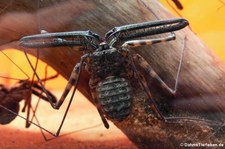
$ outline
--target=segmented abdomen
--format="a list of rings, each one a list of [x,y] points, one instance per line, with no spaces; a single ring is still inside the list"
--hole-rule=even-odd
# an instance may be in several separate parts
[[[96,90],[98,95],[98,99],[103,111],[108,118],[120,121],[126,118],[130,113],[131,109],[132,99],[131,92],[132,88],[128,80],[126,80],[126,79],[114,76],[109,76],[111,77],[108,77],[102,81],[98,83]]]

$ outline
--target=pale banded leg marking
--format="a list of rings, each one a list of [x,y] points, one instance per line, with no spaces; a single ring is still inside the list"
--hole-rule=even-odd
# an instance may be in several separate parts
[[[136,64],[137,64],[147,72],[147,74],[148,74],[153,78],[157,80],[160,84],[160,86],[168,91],[172,94],[175,94],[177,90],[177,86],[176,84],[175,89],[171,89],[160,77],[153,69],[144,58],[137,54],[135,54],[134,53],[133,58],[136,62]]]
[[[74,88],[68,104],[65,112],[63,116],[62,120],[58,129],[56,133],[55,132],[55,136],[58,136],[59,135],[65,120],[70,107],[74,96],[77,88],[80,75],[82,68],[83,68],[84,60],[85,59],[89,56],[86,54],[81,57],[80,63],[77,63],[72,72],[68,82],[64,91],[59,101],[58,100],[56,104],[54,104],[54,108],[57,109],[61,106],[69,92],[71,89],[73,85],[74,87]]]
[[[144,76],[140,73],[136,67],[136,65],[134,64],[140,65],[136,63],[138,62],[137,59],[135,59],[136,54],[135,53],[133,57],[131,57],[131,58],[133,69],[135,73],[135,74],[137,77],[137,79],[142,88],[144,89],[147,94],[148,98],[148,103],[151,108],[156,115],[157,113],[157,117],[161,120],[165,122],[166,121],[164,117],[158,108],[158,107],[155,101],[152,97],[151,93],[148,87],[147,81]]]
[[[122,46],[122,47],[127,48],[140,47],[138,46],[150,45],[158,43],[165,42],[173,40],[177,39],[176,38],[176,37],[174,33],[173,32],[170,36],[162,38],[150,39],[136,40],[132,40],[125,42]]]
[[[74,88],[68,104],[65,112],[63,116],[62,120],[58,129],[56,133],[55,132],[55,136],[58,136],[59,135],[65,120],[71,104],[75,93],[76,91],[79,79],[83,64],[83,59],[82,57],[80,63],[77,63],[72,72],[65,89],[61,97],[54,106],[55,109],[59,109],[61,105],[62,105],[66,98],[66,97],[73,86],[74,86]]]
[[[74,68],[69,79],[64,91],[63,92],[59,100],[54,106],[57,110],[61,105],[62,105],[71,89],[76,83],[77,80],[78,82],[79,73],[79,69],[81,69],[80,64],[79,62]]]
[[[133,54],[133,59],[137,65],[138,64],[141,67],[153,78],[157,80],[160,84],[162,88],[163,88],[170,92],[168,93],[175,94],[177,92],[178,84],[181,70],[183,59],[185,46],[186,46],[185,44],[186,36],[183,41],[184,41],[181,53],[181,57],[179,63],[178,69],[175,81],[174,89],[170,88],[160,77],[153,69],[143,57],[138,54]]]

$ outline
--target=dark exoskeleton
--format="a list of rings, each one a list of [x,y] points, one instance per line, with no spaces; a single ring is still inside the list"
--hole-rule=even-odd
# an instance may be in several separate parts
[[[48,97],[42,94],[43,93],[42,88],[38,83],[38,82],[26,80],[20,80],[15,86],[11,88],[7,88],[3,85],[0,85],[0,124],[4,125],[9,123],[14,120],[18,115],[19,117],[24,118],[17,114],[19,113],[20,106],[19,104],[22,100],[26,101],[24,103],[24,107],[22,108],[22,112],[26,112],[27,116],[26,117],[26,127],[30,127],[30,110],[34,110],[31,105],[32,94],[35,95],[41,99],[45,100],[45,101],[49,102]],[[53,102],[57,101],[55,96],[49,91],[45,90],[51,98]],[[56,75],[49,78],[42,80],[42,81],[54,78],[58,76]]]
[[[125,119],[130,114],[132,107],[132,86],[129,79],[136,79],[147,94],[149,98],[149,105],[156,114],[159,119],[166,121],[165,117],[161,113],[152,97],[148,87],[146,79],[143,76],[138,70],[137,66],[143,68],[149,75],[157,80],[163,88],[167,90],[172,94],[176,93],[178,81],[179,73],[181,67],[183,52],[181,58],[179,66],[178,73],[174,89],[170,89],[151,67],[144,58],[137,54],[131,54],[129,48],[169,41],[175,40],[175,35],[172,31],[180,30],[188,25],[188,21],[181,18],[177,19],[162,20],[126,25],[114,28],[105,34],[104,39],[101,39],[97,34],[90,31],[77,31],[53,33],[47,33],[28,36],[21,38],[21,46],[29,48],[43,48],[63,46],[81,46],[84,53],[79,63],[77,63],[72,72],[67,85],[61,97],[57,102],[53,102],[51,96],[46,93],[53,108],[57,109],[61,106],[73,85],[74,89],[73,95],[76,89],[82,68],[89,72],[91,76],[89,84],[93,99],[104,124],[106,128],[110,128],[105,117],[111,119],[120,121]],[[146,37],[158,34],[168,33],[171,32],[170,35],[162,38],[144,39],[137,39],[141,37]],[[59,135],[62,124],[59,129],[55,135]],[[71,100],[68,107],[69,107],[72,100],[72,97]],[[62,123],[65,118],[65,113]]]

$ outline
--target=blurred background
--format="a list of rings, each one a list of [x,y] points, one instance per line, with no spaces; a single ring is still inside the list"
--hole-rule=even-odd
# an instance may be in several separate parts
[[[195,34],[204,41],[207,46],[217,55],[225,62],[225,54],[224,50],[225,44],[224,40],[225,34],[225,2],[222,0],[207,1],[203,0],[179,0],[183,7],[183,10],[178,9],[172,0],[160,0],[160,2],[168,8],[175,16],[179,17],[181,16],[189,20],[191,28]],[[63,131],[71,132],[72,127],[76,126],[76,130],[87,128],[91,126],[97,126],[98,128],[92,129],[93,135],[88,139],[104,136],[101,138],[106,138],[103,133],[107,133],[107,136],[111,139],[117,137],[122,139],[126,138],[113,124],[109,124],[113,127],[109,130],[106,130],[102,124],[98,114],[94,106],[93,106],[78,92],[75,97],[75,99],[73,107],[76,107],[71,111],[74,112],[75,110],[76,115],[69,115],[71,116],[68,120],[67,124],[64,128]],[[23,52],[18,51],[14,49],[8,49],[3,51],[4,53],[0,53],[0,61],[1,59],[0,68],[0,76],[5,76],[20,79],[27,79],[27,77],[18,67],[24,69],[28,76],[31,76],[33,72],[28,63],[25,57]],[[47,82],[47,88],[52,91],[59,97],[67,82],[63,77],[59,76],[58,78]],[[42,121],[46,126],[51,128],[54,121],[54,119],[61,119],[62,114],[59,117],[57,113],[53,112],[55,117],[49,123],[48,117],[45,117]],[[39,60],[38,69],[37,71],[41,78],[43,78],[45,74],[45,66],[47,65]],[[9,87],[13,85],[16,81],[11,79],[7,79],[0,77],[0,84],[3,84]],[[24,121],[21,119],[13,122],[11,126],[19,128],[24,128]],[[48,67],[48,75],[50,76],[56,74],[54,70]],[[46,115],[49,111],[42,110],[42,111],[37,113],[40,115]],[[34,64],[36,60],[36,57],[29,56],[33,63]],[[88,137],[84,132],[83,136],[79,134],[79,137],[84,138]],[[17,66],[10,61],[11,58],[18,66]],[[43,103],[45,107],[50,105]],[[65,105],[62,109],[62,113],[65,109]],[[37,131],[40,130],[37,128],[33,128]],[[95,120],[93,124],[93,116]],[[48,121],[50,126],[47,125]],[[95,115],[90,115],[90,113]]]
[[[160,0],[160,2],[170,10],[175,16],[179,17],[181,16],[185,18],[190,21],[190,26],[195,34],[196,33],[199,38],[201,38],[210,49],[225,62],[225,57],[224,50],[225,44],[224,40],[225,34],[225,2],[222,0],[207,1],[201,0],[195,1],[197,0],[173,0],[178,1],[182,4],[183,8],[182,10],[178,9],[172,0]],[[26,76],[4,55],[0,53],[0,59],[5,62],[0,65],[1,72],[0,73],[1,76],[6,76],[23,79],[26,79]],[[28,63],[23,53],[12,49],[9,49],[4,51],[8,56],[16,62],[18,66],[22,68],[26,68],[26,73],[30,76],[32,73],[32,71],[28,65]],[[47,85],[51,88],[62,89],[65,87],[61,84],[65,84],[66,80],[61,77],[59,77]],[[44,77],[45,69],[38,69],[39,74]],[[0,80],[0,81],[8,84],[13,80],[7,79]],[[43,68],[44,64],[39,61],[38,68]],[[48,69],[48,74],[55,74],[54,70]],[[32,58],[33,63],[35,62],[35,58]]]
[[[198,37],[204,41],[207,46],[211,49],[225,62],[225,53],[224,55],[225,49],[224,51],[225,44],[224,40],[225,34],[225,1],[221,0],[207,1],[201,0],[195,1],[197,0],[160,0],[160,2],[170,10],[174,15],[178,17],[181,16],[187,19],[190,23],[190,25],[194,33],[196,33]],[[183,5],[183,9],[179,10],[176,6],[173,1],[178,1]]]

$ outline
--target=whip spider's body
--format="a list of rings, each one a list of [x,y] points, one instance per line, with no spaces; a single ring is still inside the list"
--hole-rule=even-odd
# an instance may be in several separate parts
[[[145,59],[138,54],[130,54],[130,48],[175,40],[175,35],[172,31],[180,30],[188,25],[188,20],[182,19],[177,19],[161,20],[135,24],[126,25],[114,28],[105,34],[107,35],[102,40],[97,34],[90,31],[77,31],[53,33],[46,33],[23,37],[21,40],[21,46],[29,48],[43,48],[63,46],[81,46],[84,53],[79,62],[75,66],[68,81],[68,83],[60,99],[55,103],[46,91],[46,94],[52,107],[56,109],[60,108],[72,87],[74,86],[74,91],[68,106],[69,108],[80,77],[81,71],[85,70],[90,73],[90,79],[89,84],[92,97],[104,124],[106,128],[109,128],[106,118],[121,121],[125,119],[130,114],[132,107],[132,90],[134,89],[130,82],[131,79],[135,79],[141,86],[147,94],[149,99],[149,105],[159,119],[163,121],[168,121],[161,113],[152,97],[145,78],[137,68],[141,68],[151,77],[155,79],[162,87],[172,94],[176,93],[179,77],[183,56],[184,47],[181,52],[181,59],[179,65],[174,89],[171,89],[159,76],[152,68]],[[142,39],[137,39],[143,37],[147,37],[158,34],[167,33],[171,33],[168,37],[148,39],[150,38]],[[67,114],[68,110],[67,109],[64,116],[60,127],[55,135],[59,135],[60,130]],[[43,89],[45,91],[44,86]]]

